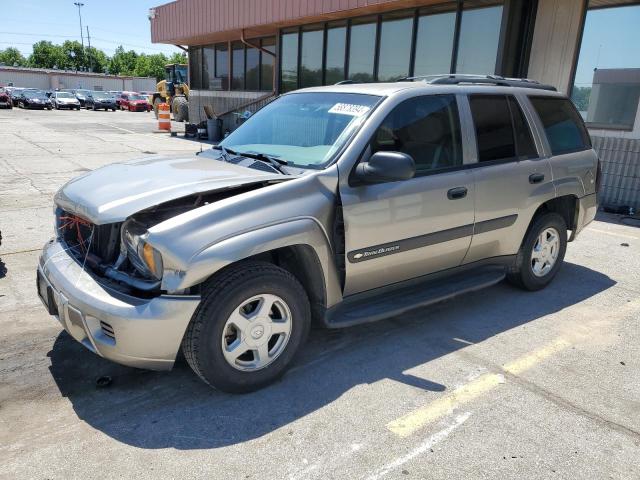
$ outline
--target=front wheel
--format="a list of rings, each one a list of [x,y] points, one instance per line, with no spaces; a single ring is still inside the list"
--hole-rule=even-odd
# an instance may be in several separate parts
[[[311,320],[309,300],[300,282],[289,272],[272,264],[261,262],[240,263],[213,277],[204,287],[203,299],[193,317],[182,342],[182,349],[189,364],[196,374],[209,385],[226,392],[241,393],[257,390],[273,382],[283,374],[308,336]]]
[[[539,290],[547,286],[553,279],[561,267],[565,255],[567,244],[567,226],[563,217],[556,213],[546,213],[535,218],[526,235],[520,250],[517,255],[515,265],[512,270],[508,273],[507,278],[510,282],[526,290],[532,291]]]

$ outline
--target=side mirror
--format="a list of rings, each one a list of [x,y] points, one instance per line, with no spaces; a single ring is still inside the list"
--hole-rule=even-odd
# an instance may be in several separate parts
[[[357,180],[362,183],[369,184],[384,183],[397,181],[408,180],[414,177],[416,172],[415,163],[412,157],[406,154],[399,152],[383,152],[376,152],[367,162],[361,162],[356,168],[354,173]]]

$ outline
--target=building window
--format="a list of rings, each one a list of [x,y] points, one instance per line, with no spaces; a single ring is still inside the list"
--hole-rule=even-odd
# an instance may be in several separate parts
[[[217,90],[216,86],[215,63],[215,50],[213,46],[202,47],[202,83],[201,88],[204,90]]]
[[[640,99],[640,56],[637,49],[640,44],[640,5],[593,9],[587,12],[571,98],[588,126],[596,128],[632,130],[637,113]]]
[[[456,73],[469,74],[495,74],[503,7],[500,5],[495,6],[462,10],[462,14],[456,68]]]
[[[275,38],[265,38],[261,40],[261,47],[266,50],[274,54],[275,55],[270,55],[261,51],[261,80],[260,89],[264,91],[272,91],[274,87],[273,76],[275,59],[276,45]]]
[[[281,50],[280,54],[281,70],[281,91],[286,92],[294,90],[298,88],[298,54],[299,34],[297,30],[292,32],[283,33],[281,39]]]
[[[378,75],[378,82],[395,81],[402,78],[406,78],[409,74],[411,53],[412,33],[414,20],[413,16],[391,16],[383,17],[380,29],[380,41]]]
[[[430,14],[421,14],[418,19],[418,29],[416,39],[416,46],[414,68],[414,76],[449,73],[451,66],[451,59],[453,51],[456,16],[455,11]]]
[[[260,91],[260,53],[259,49],[247,47],[246,50],[246,83],[245,90],[250,91]]]
[[[199,47],[189,47],[189,72],[190,77],[189,82],[190,88],[195,89],[202,89],[202,75],[203,71],[202,64],[202,49]]]
[[[322,85],[322,65],[324,28],[321,26],[319,27],[307,27],[303,28],[301,40],[300,69],[300,88]]]
[[[325,84],[329,85],[337,83],[345,79],[345,65],[346,43],[346,37],[347,31],[346,22],[328,24],[327,29],[327,34]]]
[[[229,90],[229,65],[228,44],[219,44],[215,46],[216,57],[215,74],[216,80],[213,86],[214,90]]]
[[[357,82],[370,82],[374,81],[374,73],[375,51],[377,28],[377,19],[353,19],[350,32],[350,44],[349,57],[348,78]]]
[[[232,45],[232,71],[231,90],[245,90],[245,51],[244,44],[240,42],[234,42]]]

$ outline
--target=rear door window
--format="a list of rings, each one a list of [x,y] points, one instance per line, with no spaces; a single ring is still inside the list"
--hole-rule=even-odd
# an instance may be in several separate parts
[[[520,160],[538,158],[538,154],[530,129],[525,116],[516,99],[512,96],[508,96],[508,100],[513,120],[514,133],[516,142],[516,148],[518,157]]]
[[[542,123],[553,155],[568,153],[592,148],[588,133],[579,114],[573,105],[568,99],[555,97],[530,97],[530,101],[538,114]]]
[[[470,104],[475,127],[478,150],[478,162],[516,159],[516,149],[510,112],[506,96],[502,95],[471,95]]]

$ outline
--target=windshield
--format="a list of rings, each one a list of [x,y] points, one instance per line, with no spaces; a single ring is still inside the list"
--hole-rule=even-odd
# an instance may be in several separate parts
[[[73,95],[67,92],[57,92],[56,95],[57,98],[75,98]]]
[[[146,97],[145,97],[141,95],[130,95],[129,98],[129,100],[146,100]]]
[[[99,99],[103,99],[112,98],[113,96],[113,95],[106,92],[93,92],[92,94],[93,98]]]
[[[40,91],[36,91],[26,90],[22,94],[27,98],[47,98],[45,93]]]
[[[280,159],[292,165],[304,168],[322,168],[329,164],[335,155],[346,143],[368,114],[378,103],[380,97],[372,95],[322,92],[324,93],[296,93],[283,96],[261,109],[244,124],[225,139],[220,145],[239,153],[260,153]]]
[[[85,96],[91,91],[87,90],[77,90],[76,93],[77,94]]]

